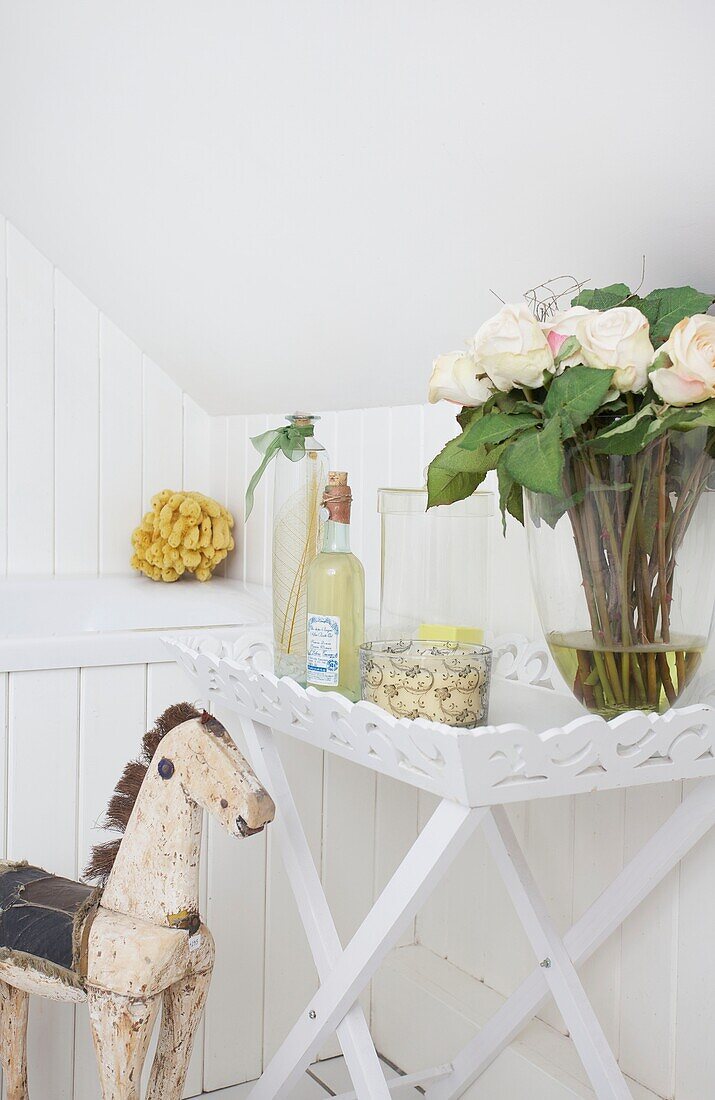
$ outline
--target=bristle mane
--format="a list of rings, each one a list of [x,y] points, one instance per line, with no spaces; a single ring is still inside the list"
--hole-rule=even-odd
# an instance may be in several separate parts
[[[171,706],[159,716],[154,725],[143,737],[139,758],[131,761],[126,765],[115,787],[101,826],[121,833],[125,832],[149,766],[162,739],[174,728],[190,719],[200,717],[200,712],[188,702],[182,702]],[[89,862],[82,875],[85,880],[105,885],[116,859],[122,840],[122,836],[93,846]]]

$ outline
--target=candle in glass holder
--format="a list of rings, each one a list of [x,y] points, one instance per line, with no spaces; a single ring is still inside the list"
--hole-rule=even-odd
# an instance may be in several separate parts
[[[362,646],[360,652],[362,698],[377,705],[397,718],[422,719],[462,728],[472,728],[487,722],[492,653],[486,646],[462,642],[447,642],[436,640],[374,641]]]

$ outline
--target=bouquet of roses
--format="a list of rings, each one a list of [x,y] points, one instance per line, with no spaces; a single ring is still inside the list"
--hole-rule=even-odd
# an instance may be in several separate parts
[[[523,523],[525,489],[531,513],[551,527],[567,515],[578,555],[594,648],[609,652],[608,658],[583,659],[573,676],[574,691],[589,705],[611,713],[632,704],[659,706],[662,693],[671,704],[681,691],[687,676],[675,677],[667,661],[631,660],[633,648],[670,644],[670,612],[676,556],[708,477],[715,448],[715,317],[706,314],[715,297],[686,286],[656,290],[642,297],[621,283],[598,289],[580,289],[568,309],[557,312],[525,304],[507,305],[482,325],[466,350],[435,359],[429,394],[430,401],[447,400],[463,407],[457,418],[460,431],[431,462],[428,473],[428,507],[448,504],[471,495],[491,470],[496,472],[501,508]],[[613,651],[630,654],[616,661]]]

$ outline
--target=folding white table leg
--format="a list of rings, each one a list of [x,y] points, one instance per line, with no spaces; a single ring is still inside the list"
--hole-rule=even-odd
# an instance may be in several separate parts
[[[568,932],[563,940],[575,966],[581,965],[594,953],[694,846],[715,824],[715,779],[706,779],[687,795],[681,804]],[[457,1100],[511,1042],[537,1013],[549,995],[545,969],[537,967],[453,1060],[451,1073],[427,1089],[427,1100]]]
[[[599,1100],[630,1100],[631,1094],[563,942],[556,929],[531,873],[503,807],[494,808],[484,822],[484,829],[490,848],[524,929],[545,973],[546,978]]]
[[[338,961],[280,1047],[250,1094],[250,1100],[284,1100],[327,1038],[357,999],[405,928],[431,893],[469,837],[488,812],[482,809],[472,809],[444,800],[427,823]]]
[[[254,768],[259,778],[271,792],[277,807],[276,819],[271,827],[279,843],[284,864],[320,979],[324,981],[342,953],[342,946],[329,909],[275,741],[273,731],[268,727],[242,718],[242,726]],[[356,1001],[336,1028],[337,1034],[358,1100],[389,1100],[390,1094],[369,1030],[362,1006]]]

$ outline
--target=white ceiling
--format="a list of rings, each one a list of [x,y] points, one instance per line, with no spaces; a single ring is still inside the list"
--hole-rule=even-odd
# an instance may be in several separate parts
[[[178,382],[213,413],[396,404],[423,400],[432,355],[461,345],[495,304],[489,288],[510,299],[544,278],[568,272],[602,281],[639,280],[641,253],[648,253],[648,285],[689,281],[715,287],[715,145],[713,138],[715,7],[709,0],[598,3],[434,0],[0,0],[0,210]]]

